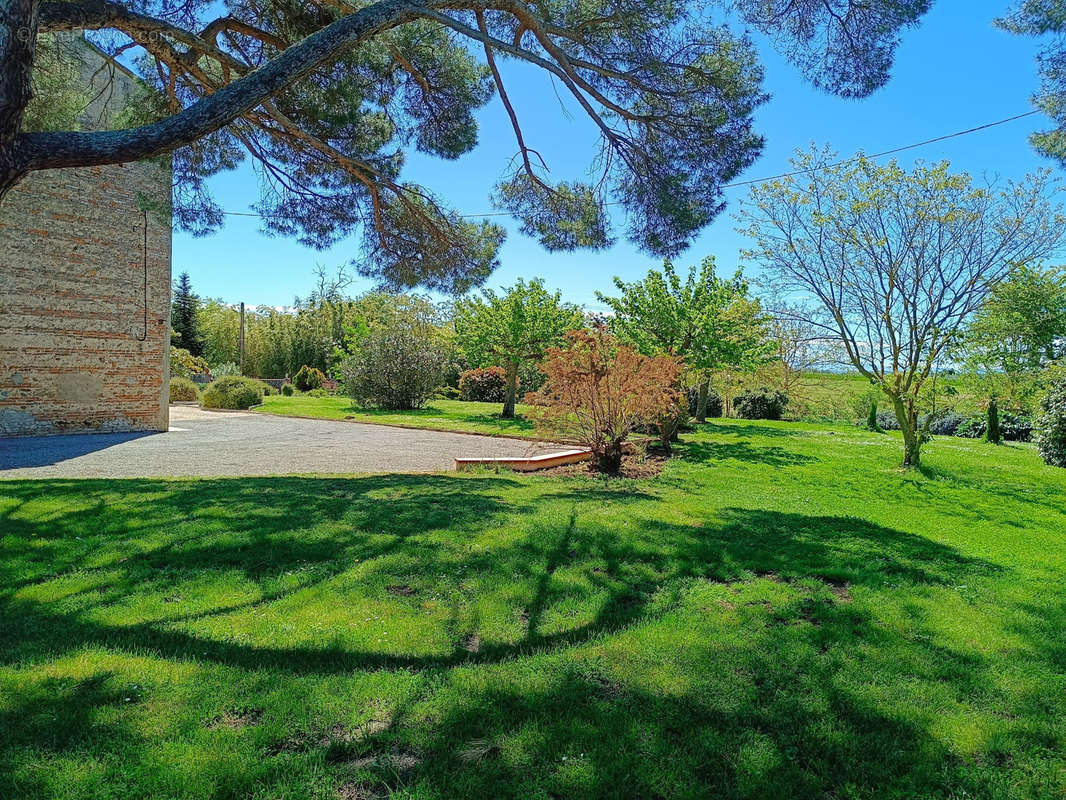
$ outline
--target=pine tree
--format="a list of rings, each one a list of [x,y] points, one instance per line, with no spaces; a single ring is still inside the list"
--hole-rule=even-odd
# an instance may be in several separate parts
[[[171,326],[177,337],[175,345],[187,350],[194,356],[201,356],[203,349],[203,337],[199,327],[199,313],[200,299],[192,289],[191,280],[187,272],[182,272],[175,283],[171,313]]]

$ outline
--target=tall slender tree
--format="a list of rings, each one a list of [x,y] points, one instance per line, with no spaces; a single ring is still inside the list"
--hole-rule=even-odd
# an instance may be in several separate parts
[[[204,341],[200,326],[200,298],[193,290],[189,274],[183,270],[174,284],[171,311],[171,328],[177,335],[177,345],[197,357],[203,355]]]

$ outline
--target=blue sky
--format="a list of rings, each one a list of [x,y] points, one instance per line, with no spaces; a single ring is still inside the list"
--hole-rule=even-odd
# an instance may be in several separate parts
[[[756,129],[766,137],[765,153],[739,180],[771,176],[789,169],[788,159],[797,147],[829,143],[844,156],[861,149],[872,154],[1029,111],[1029,99],[1039,83],[1035,61],[1040,42],[995,29],[993,19],[1006,11],[1010,0],[938,0],[919,28],[905,32],[889,85],[867,100],[842,100],[814,90],[764,42],[758,41],[771,100],[756,113]],[[175,232],[173,246],[173,274],[188,271],[199,295],[255,305],[286,305],[309,290],[316,264],[332,269],[359,256],[355,237],[322,252],[260,233],[255,217],[230,216],[222,232],[199,239]],[[496,217],[510,232],[501,253],[501,268],[489,279],[488,286],[510,285],[517,277],[541,277],[569,300],[596,309],[595,290],[610,290],[612,277],[638,278],[658,263],[621,238],[612,249],[602,252],[546,253],[536,242],[521,235],[510,218]],[[547,75],[533,68],[509,64],[505,77],[528,142],[543,154],[556,179],[583,176],[595,151],[596,133],[571,100],[564,109]],[[491,212],[488,195],[516,150],[510,126],[497,99],[479,113],[480,143],[475,151],[451,163],[411,153],[404,177],[426,185],[461,213]],[[1027,135],[1048,125],[1044,116],[1036,115],[1012,123],[900,154],[899,161],[948,159],[955,170],[1015,178],[1050,164],[1030,150]],[[746,239],[735,232],[732,212],[747,190],[728,189],[729,208],[675,262],[685,266],[713,253],[723,274],[738,267]],[[247,212],[257,193],[256,177],[248,166],[215,178],[212,186],[223,208]],[[370,281],[360,280],[351,291],[373,288]]]

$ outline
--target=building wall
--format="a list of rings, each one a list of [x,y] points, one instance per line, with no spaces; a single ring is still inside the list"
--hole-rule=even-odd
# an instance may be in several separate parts
[[[156,163],[142,163],[33,173],[8,194],[0,208],[0,435],[11,435],[95,431],[146,431],[168,429],[169,318],[171,258],[171,222],[147,211],[147,248],[145,242],[146,220],[142,198],[169,199],[170,175]]]

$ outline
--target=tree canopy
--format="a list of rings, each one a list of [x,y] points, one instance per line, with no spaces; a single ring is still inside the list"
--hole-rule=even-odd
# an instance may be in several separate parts
[[[884,391],[892,402],[905,439],[905,465],[918,466],[923,431],[919,429],[919,403],[923,386],[958,341],[966,321],[978,310],[992,288],[1018,267],[1038,261],[1056,247],[1063,237],[1064,221],[1060,209],[1050,201],[1052,187],[1046,171],[1007,185],[978,184],[967,174],[950,173],[948,163],[918,164],[909,172],[894,161],[881,166],[865,159],[839,164],[833,152],[816,150],[802,154],[793,162],[797,170],[811,170],[753,187],[739,217],[755,245],[747,255],[761,263],[781,294],[795,293],[816,301],[818,313],[810,320],[841,342],[849,360],[860,373]]]
[[[261,192],[255,207],[266,229],[321,248],[355,233],[363,236],[361,270],[391,288],[415,285],[460,293],[483,282],[495,267],[505,231],[487,220],[465,218],[432,191],[401,176],[409,150],[453,160],[478,145],[477,111],[497,95],[513,128],[518,154],[501,175],[495,202],[549,249],[607,246],[614,236],[608,201],[622,205],[626,236],[648,254],[674,256],[723,209],[722,186],[755,160],[764,143],[753,127],[753,113],[764,100],[761,66],[750,38],[720,21],[728,18],[764,33],[814,84],[846,97],[862,97],[886,83],[900,33],[927,12],[929,0],[727,0],[712,4],[650,0],[314,0],[228,0],[223,4],[194,0],[13,0],[0,20],[0,198],[30,171],[125,162],[170,153],[175,174],[174,217],[178,225],[202,233],[219,227],[224,216],[208,190],[206,179],[250,157],[259,173]],[[108,55],[135,60],[146,84],[117,131],[29,130],[22,126],[33,91],[52,91],[37,68],[40,35],[86,30]],[[519,99],[510,95],[501,64],[508,59],[540,68],[601,135],[590,178],[556,181],[522,128]]]
[[[607,304],[613,313],[609,326],[624,340],[632,343],[645,355],[667,355],[680,358],[697,379],[701,390],[696,415],[701,420],[705,413],[709,379],[713,371],[728,368],[739,370],[753,369],[767,352],[767,323],[758,300],[749,296],[748,285],[739,271],[729,280],[716,276],[714,257],[708,256],[682,280],[671,261],[665,261],[662,270],[651,270],[643,280],[627,283],[616,277],[613,282],[620,295],[613,298],[597,292],[598,299]]]
[[[1060,267],[1050,268],[1022,265],[1003,281],[996,285],[969,325],[962,343],[962,354],[966,364],[991,396],[999,395],[1018,406],[1035,390],[1034,380],[1048,364],[1066,354],[1066,270]]]
[[[513,417],[518,371],[523,362],[540,361],[549,347],[560,345],[566,332],[583,327],[584,319],[581,310],[574,305],[562,301],[560,292],[549,293],[540,279],[534,279],[527,283],[521,279],[501,294],[486,289],[479,295],[457,302],[455,312],[456,344],[468,363],[478,366],[501,366],[507,371],[503,417]]]
[[[1066,7],[1058,0],[1022,0],[1009,15],[997,21],[1000,27],[1018,34],[1051,38],[1039,56],[1039,66],[1043,81],[1040,91],[1034,98],[1034,104],[1056,123],[1056,128],[1034,134],[1031,138],[1033,146],[1040,152],[1066,166]]]

